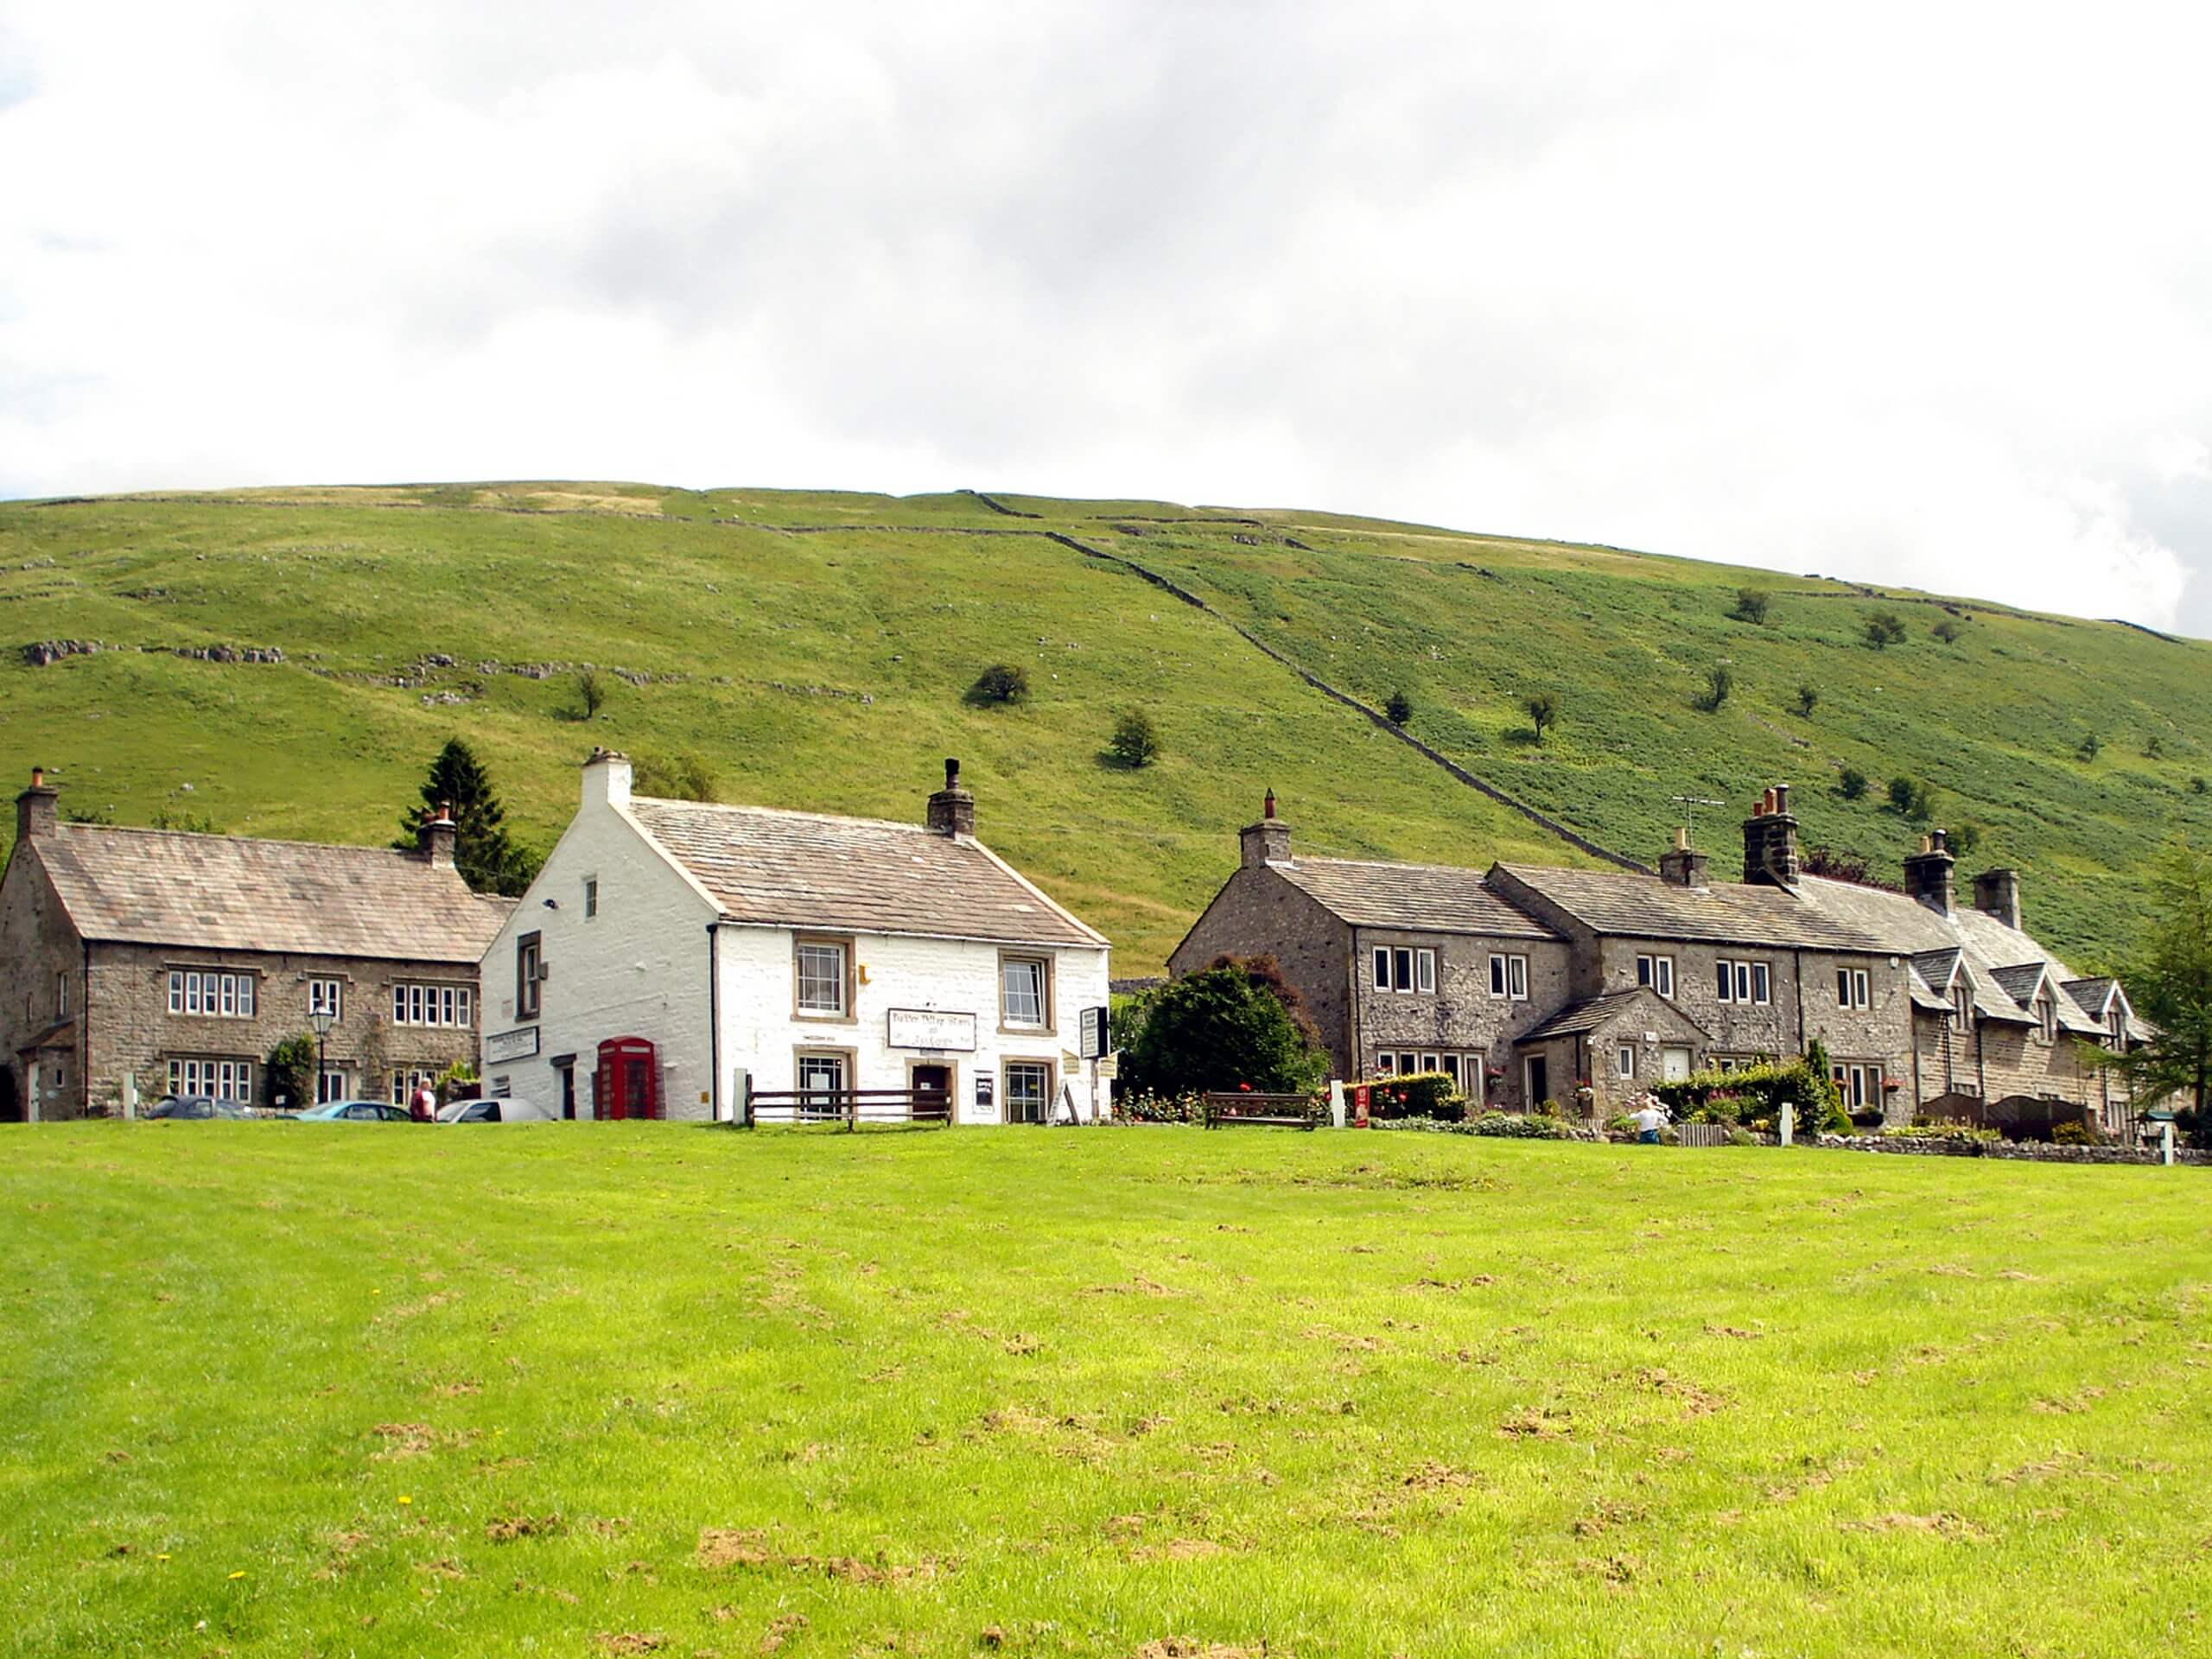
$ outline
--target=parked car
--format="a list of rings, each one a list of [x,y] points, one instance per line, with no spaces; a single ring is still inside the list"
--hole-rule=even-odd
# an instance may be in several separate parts
[[[165,1097],[143,1114],[147,1119],[169,1121],[203,1121],[219,1119],[243,1120],[247,1113],[235,1103],[207,1096],[172,1096]]]
[[[371,1100],[340,1100],[304,1109],[296,1115],[296,1122],[406,1122],[411,1121],[407,1109],[385,1102]]]
[[[454,1100],[440,1110],[437,1122],[447,1124],[486,1122],[532,1122],[554,1121],[552,1113],[527,1101],[507,1097]]]

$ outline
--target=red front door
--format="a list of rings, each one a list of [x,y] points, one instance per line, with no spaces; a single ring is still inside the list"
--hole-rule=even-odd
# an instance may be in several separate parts
[[[604,1040],[599,1046],[594,1116],[602,1119],[655,1119],[663,1116],[654,1046],[645,1039],[625,1038]]]

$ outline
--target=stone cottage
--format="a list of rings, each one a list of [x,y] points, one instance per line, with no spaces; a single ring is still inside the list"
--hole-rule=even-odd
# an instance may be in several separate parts
[[[1906,864],[1907,892],[1893,893],[1804,874],[1788,785],[1775,786],[1745,821],[1742,880],[1719,881],[1682,832],[1651,874],[1496,864],[1484,870],[1298,856],[1270,793],[1259,822],[1241,831],[1241,863],[1170,959],[1173,973],[1190,973],[1223,955],[1273,955],[1310,1006],[1340,1076],[1444,1070],[1472,1101],[1513,1109],[1569,1098],[1586,1083],[1607,1112],[1659,1080],[1804,1053],[1815,1040],[1824,1046],[1846,1103],[1856,1116],[1901,1118],[1950,1094],[1991,1101],[2022,1095],[2087,1105],[2117,1128],[2126,1104],[2076,1041],[2136,1041],[2144,1034],[2114,982],[2078,979],[2019,928],[2018,874],[1994,870],[1978,879],[1974,908],[1952,901],[1949,855],[1939,836]]]
[[[16,838],[0,882],[0,1120],[53,1120],[119,1110],[127,1077],[148,1104],[167,1093],[205,1095],[251,1105],[271,1104],[266,1058],[280,1041],[310,1032],[317,1012],[331,1015],[317,1096],[404,1098],[414,1082],[477,1054],[477,963],[510,904],[471,893],[454,867],[452,823],[430,823],[414,853],[63,822],[56,790],[36,771],[17,804]]]
[[[1108,1004],[1108,943],[976,838],[976,804],[952,760],[918,823],[633,796],[629,760],[601,749],[583,765],[580,809],[482,961],[490,1013],[484,1047],[488,1091],[528,1100],[562,1118],[736,1120],[751,1091],[804,1091],[834,1112],[849,1090],[890,1090],[948,1099],[958,1123],[1037,1122],[1091,1111],[1090,1080],[1079,1057],[1079,1014]]]

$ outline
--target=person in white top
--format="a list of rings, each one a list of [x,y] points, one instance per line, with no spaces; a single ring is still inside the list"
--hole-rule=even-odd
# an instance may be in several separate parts
[[[1637,1141],[1642,1144],[1659,1144],[1660,1133],[1668,1122],[1668,1115],[1654,1098],[1647,1096],[1643,1108],[1631,1116],[1637,1132]]]

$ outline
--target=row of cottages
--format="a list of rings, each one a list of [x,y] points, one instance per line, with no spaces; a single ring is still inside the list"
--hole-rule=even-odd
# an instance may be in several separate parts
[[[1241,863],[1170,958],[1179,976],[1226,956],[1273,955],[1315,1016],[1339,1076],[1445,1071],[1472,1101],[1512,1110],[1569,1098],[1586,1082],[1608,1114],[1656,1081],[1826,1047],[1847,1103],[1857,1116],[1904,1119],[1951,1096],[1991,1102],[2019,1096],[2080,1103],[2118,1129],[2127,1107],[2110,1074],[2084,1057],[2078,1042],[2129,1043],[2146,1035],[2116,981],[2078,978],[2022,930],[2018,874],[1994,869],[1976,878],[1972,907],[1956,902],[1953,858],[1940,831],[1905,862],[1905,892],[1891,892],[1805,874],[1787,785],[1774,787],[1745,823],[1743,880],[1719,882],[1681,832],[1654,874],[1497,864],[1483,869],[1299,856],[1270,792],[1261,820],[1241,831]]]
[[[271,1104],[267,1055],[327,1015],[318,1097],[405,1097],[416,1083],[478,1054],[478,963],[512,904],[472,893],[454,868],[451,822],[429,823],[413,853],[96,825],[62,820],[56,790],[38,772],[17,800],[16,835],[0,886],[0,1121],[50,1120],[121,1110],[127,1081],[147,1103],[166,1094],[202,1094],[247,1105]]]
[[[530,1100],[569,1118],[741,1119],[752,1095],[886,1090],[947,1098],[959,1123],[1033,1122],[1092,1116],[1092,1095],[1077,1058],[1078,1011],[1108,1003],[1108,942],[976,839],[976,803],[950,760],[919,824],[634,796],[628,759],[601,749],[583,766],[581,808],[484,957],[486,1091]],[[880,1102],[880,1112],[905,1114],[906,1102]]]

